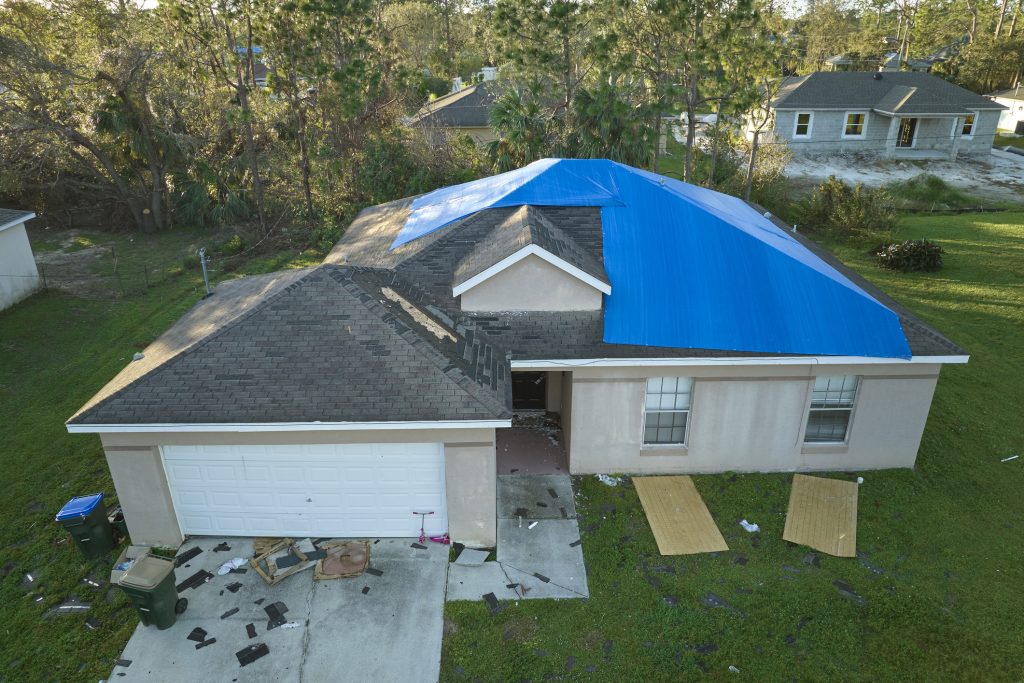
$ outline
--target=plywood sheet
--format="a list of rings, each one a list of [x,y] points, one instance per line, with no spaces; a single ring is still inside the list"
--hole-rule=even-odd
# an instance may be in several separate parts
[[[783,536],[784,540],[807,546],[831,555],[841,557],[854,557],[856,553],[856,542],[858,487],[857,483],[796,474],[793,478],[792,488]]]
[[[693,554],[729,550],[727,545],[692,480],[689,476],[658,476],[654,477],[634,477],[633,482],[644,509],[661,554],[666,555]]]

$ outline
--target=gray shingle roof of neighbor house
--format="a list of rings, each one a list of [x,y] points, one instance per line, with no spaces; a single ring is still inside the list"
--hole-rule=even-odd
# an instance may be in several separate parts
[[[1006,108],[989,99],[927,73],[915,72],[817,72],[800,77],[785,78],[773,105],[777,109],[832,109],[839,110],[868,109],[904,115],[917,114],[963,114],[978,110],[1000,110]]]
[[[505,355],[481,338],[468,342],[398,295],[390,286],[392,277],[389,273],[327,265],[314,268],[243,279],[222,284],[144,352],[143,358],[130,364],[67,423],[72,424],[110,424],[459,421],[506,419],[511,416],[511,383]]]
[[[26,221],[35,216],[35,213],[19,210],[0,208],[0,230]]]
[[[1019,85],[1014,88],[994,92],[987,95],[990,97],[996,97],[1000,98],[1024,101],[1024,85]]]
[[[425,104],[410,121],[410,125],[421,127],[448,128],[488,128],[490,110],[495,101],[494,81],[468,86],[455,93],[445,95]]]

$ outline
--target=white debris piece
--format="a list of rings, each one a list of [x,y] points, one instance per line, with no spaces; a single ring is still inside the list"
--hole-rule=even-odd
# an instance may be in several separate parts
[[[1019,458],[1021,456],[1017,455],[1014,455],[1009,457],[1001,459],[1001,462],[1005,463]]]
[[[760,528],[758,524],[748,522],[745,518],[738,523],[748,532],[753,533],[759,532]]]
[[[292,629],[301,627],[303,625],[299,622],[287,622],[283,624],[282,623],[281,628],[284,629]]]
[[[858,478],[857,476],[857,484],[859,485],[864,483],[864,478],[859,476]]]
[[[538,525],[538,523],[539,522],[535,521],[530,524],[529,524],[527,528],[532,530],[532,529]]]
[[[733,665],[730,665],[728,668],[729,671],[733,673],[740,673],[740,669],[739,669]]]
[[[247,563],[246,559],[238,557],[224,563],[218,568],[217,573],[219,575],[227,575],[232,569],[236,569],[241,567]]]
[[[608,475],[602,474],[597,474],[596,477],[600,482],[608,486],[616,486],[623,481],[621,477],[613,477]]]

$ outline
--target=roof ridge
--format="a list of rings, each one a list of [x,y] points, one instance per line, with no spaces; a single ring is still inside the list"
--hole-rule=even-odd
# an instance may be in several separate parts
[[[322,265],[308,268],[308,272],[294,282],[287,285],[211,333],[193,342],[159,364],[140,375],[102,399],[84,409],[80,409],[65,422],[70,423],[98,410],[123,394],[144,379],[155,377],[185,356],[204,346],[223,335],[229,330],[266,308],[269,303],[298,287],[312,275],[326,266]],[[248,277],[259,277],[256,275]]]

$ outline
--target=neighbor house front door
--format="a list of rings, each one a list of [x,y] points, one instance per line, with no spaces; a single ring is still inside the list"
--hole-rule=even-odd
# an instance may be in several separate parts
[[[899,148],[912,148],[914,144],[918,119],[914,118],[903,118],[900,121],[896,145]]]

